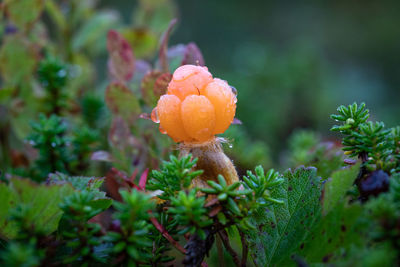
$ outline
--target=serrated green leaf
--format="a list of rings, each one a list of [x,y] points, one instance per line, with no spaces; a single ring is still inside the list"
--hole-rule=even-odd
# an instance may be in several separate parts
[[[359,173],[360,164],[356,164],[356,165],[333,172],[330,179],[325,184],[324,188],[325,188],[323,200],[323,210],[324,214],[329,213],[335,206],[338,202],[340,200],[345,196],[345,194],[351,187],[357,177],[358,171]]]
[[[8,220],[9,214],[9,210],[16,205],[17,201],[17,194],[13,191],[4,183],[0,183],[0,204],[1,202],[0,209],[0,236],[5,237],[10,237],[15,236],[16,232],[17,234],[17,230],[15,227],[13,223]]]
[[[271,191],[271,197],[278,199],[283,200],[285,204],[275,204],[252,215],[251,222],[258,229],[249,231],[248,238],[250,251],[253,257],[260,266],[273,266],[289,257],[294,250],[307,238],[309,231],[320,217],[321,211],[320,201],[321,191],[321,186],[320,179],[316,177],[316,168],[309,168],[300,167],[294,171],[289,170],[284,173],[283,177],[285,178],[283,184]]]
[[[348,247],[353,243],[358,243],[360,227],[355,224],[357,220],[362,212],[362,207],[358,204],[352,205],[347,207],[342,203],[335,206],[328,215],[324,216],[315,228],[308,236],[306,240],[302,242],[298,248],[298,254],[304,257],[308,263],[320,263],[325,261],[330,258],[338,248],[344,248]]]
[[[73,176],[69,176],[65,174],[58,172],[49,175],[49,177],[48,182],[52,184],[62,184],[69,183],[76,189],[81,191],[82,190],[86,190],[91,191],[100,188],[104,181],[104,178],[96,177]]]
[[[112,205],[112,199],[106,198],[106,193],[100,190],[100,188],[104,181],[104,178],[94,177],[73,176],[69,176],[63,173],[57,172],[57,173],[49,175],[48,183],[53,184],[60,184],[58,185],[66,184],[70,184],[77,190],[81,191],[85,190],[90,191],[94,193],[94,200],[90,202],[90,206],[94,209],[99,209],[104,210],[108,208]]]
[[[64,197],[68,196],[74,192],[73,188],[69,185],[39,185],[34,183],[27,179],[21,179],[13,178],[8,186],[3,183],[0,184],[0,200],[2,201],[0,207],[0,237],[7,239],[13,239],[18,231],[13,224],[8,221],[10,210],[18,205],[23,204],[33,207],[32,209],[29,209],[29,223],[33,225],[37,231],[49,234],[57,229],[58,223],[62,215],[62,212],[58,205]]]

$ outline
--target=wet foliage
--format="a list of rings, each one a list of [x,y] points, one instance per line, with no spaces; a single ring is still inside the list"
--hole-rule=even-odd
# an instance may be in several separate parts
[[[372,121],[364,103],[340,106],[332,117],[338,125],[333,127],[334,137],[328,139],[314,131],[298,129],[286,140],[280,140],[280,146],[288,148],[278,155],[267,144],[248,135],[245,125],[237,117],[223,137],[227,138],[222,145],[235,164],[219,149],[208,147],[194,157],[186,147],[174,143],[156,123],[152,111],[160,97],[166,93],[174,71],[182,65],[206,66],[207,58],[202,54],[200,46],[190,40],[185,43],[173,44],[170,40],[178,26],[178,7],[172,0],[139,1],[128,25],[117,11],[100,8],[96,1],[6,0],[0,4],[0,261],[5,266],[188,266],[222,266],[222,260],[228,266],[394,266],[400,265],[400,127],[385,127],[384,123]],[[278,66],[277,71],[267,67],[271,85],[279,83],[277,72],[287,73],[303,66],[292,62],[294,66]],[[273,106],[266,105],[264,114],[252,114],[261,124],[271,116],[279,117]],[[248,93],[239,83],[234,90],[239,106]],[[232,169],[208,177],[222,161],[228,161]],[[300,75],[289,80],[290,84],[301,84],[308,75]],[[258,127],[260,136],[269,134]],[[244,67],[249,58],[243,57]]]

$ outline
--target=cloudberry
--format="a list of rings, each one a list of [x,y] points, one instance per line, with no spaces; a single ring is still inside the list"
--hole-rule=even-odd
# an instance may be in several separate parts
[[[167,94],[162,96],[152,114],[153,121],[160,123],[160,131],[167,134],[176,142],[196,143],[209,141],[213,139],[215,134],[221,134],[228,128],[234,119],[236,108],[236,96],[227,82],[217,78],[213,78],[211,74],[206,67],[190,65],[183,65],[174,72],[172,79],[168,86]]]
[[[208,187],[207,181],[212,180],[216,181],[218,175],[223,175],[228,185],[239,181],[236,170],[231,160],[224,154],[219,139],[213,137],[214,135],[223,133],[230,125],[234,119],[236,108],[236,91],[229,86],[227,82],[217,78],[214,79],[206,67],[190,65],[184,65],[176,69],[168,86],[167,94],[161,96],[151,116],[153,121],[160,124],[160,131],[167,134],[176,142],[181,142],[179,149],[182,156],[190,154],[198,159],[197,163],[194,169],[203,170],[203,173],[192,181],[192,185],[196,187]]]
[[[199,95],[209,83],[213,81],[212,75],[211,74],[206,67],[190,65],[183,65],[176,69],[174,73],[171,81],[168,86],[167,94],[175,95],[181,99],[183,102],[185,98],[190,95]]]

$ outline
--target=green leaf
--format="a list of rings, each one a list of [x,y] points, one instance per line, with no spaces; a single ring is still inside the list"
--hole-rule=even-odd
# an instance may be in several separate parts
[[[325,188],[323,200],[323,208],[324,214],[329,213],[335,206],[339,200],[343,199],[346,193],[351,187],[357,177],[360,168],[360,164],[356,164],[356,165],[333,172],[330,180],[325,183]]]
[[[259,266],[271,266],[275,265],[289,257],[294,250],[307,238],[309,231],[320,217],[321,211],[320,203],[321,189],[320,179],[316,177],[316,168],[309,168],[300,167],[292,172],[290,169],[284,173],[284,180],[283,184],[271,191],[271,197],[278,199],[283,200],[285,204],[277,204],[261,210],[251,216],[251,223],[256,226],[256,230],[250,231],[248,235],[249,246],[252,256],[257,262]]]
[[[350,206],[346,206],[342,204],[335,206],[328,215],[324,216],[306,240],[300,244],[298,251],[299,254],[306,258],[307,263],[318,263],[325,262],[332,257],[335,251],[339,248],[345,248],[358,241],[360,226],[356,222],[362,212],[362,208],[358,203]]]
[[[128,87],[121,83],[113,82],[107,87],[106,92],[105,100],[107,105],[113,114],[120,116],[128,122],[131,123],[136,119],[140,113],[140,108],[138,99]]]
[[[49,175],[49,177],[48,182],[52,184],[62,184],[69,183],[76,189],[81,191],[84,190],[92,191],[93,190],[98,190],[104,182],[104,178],[94,177],[73,176],[69,176],[65,174],[58,172]]]
[[[113,203],[113,200],[109,198],[98,198],[90,202],[90,206],[94,209],[105,210],[109,208]]]
[[[137,58],[151,58],[154,54],[157,48],[158,44],[158,36],[153,32],[147,28],[134,28],[128,27],[130,28],[123,29],[121,32],[128,42],[129,42],[133,49]]]
[[[72,42],[72,46],[74,50],[79,50],[83,48],[87,48],[91,52],[99,52],[105,50],[106,46],[106,33],[112,28],[116,26],[119,20],[118,14],[114,12],[110,11],[102,11],[100,12],[96,12],[83,26],[79,28],[79,31],[75,34]]]
[[[10,209],[16,205],[17,201],[17,197],[16,193],[11,190],[5,183],[0,183],[0,204],[1,202],[0,209],[0,236],[3,237],[8,237],[15,236],[17,232],[17,230],[12,222],[8,220],[9,214]]]
[[[114,30],[110,30],[107,35],[107,49],[109,53],[109,59],[108,68],[110,73],[115,80],[123,82],[131,80],[134,74],[135,68],[135,58],[131,47],[127,40],[119,33]]]
[[[106,197],[106,192],[101,191],[100,188],[104,181],[104,178],[94,177],[73,176],[69,176],[63,173],[57,172],[57,173],[49,175],[48,183],[53,184],[70,184],[77,190],[81,191],[85,190],[89,191],[94,192],[94,200],[90,202],[90,206],[95,209],[99,209],[104,210],[111,206],[113,200]]]
[[[43,9],[44,0],[5,0],[6,10],[7,8],[7,13],[13,23],[18,27],[24,28],[31,25],[33,23],[38,19]]]
[[[12,95],[14,92],[14,88],[8,87],[10,88],[1,88],[0,91],[0,104],[4,104],[9,103],[12,97]]]
[[[166,26],[171,19],[176,18],[178,15],[177,3],[172,0],[157,0],[155,1],[143,0],[138,1],[138,6],[133,14],[133,19],[134,25],[144,28],[149,28],[153,32],[159,35],[164,31]]]
[[[37,62],[37,55],[33,48],[29,42],[18,35],[11,35],[3,39],[3,44],[0,50],[0,72],[2,77],[7,85],[11,86],[15,86],[26,82],[31,80],[31,77]]]
[[[74,192],[73,188],[69,185],[42,185],[36,184],[27,179],[12,178],[8,187],[5,183],[0,183],[0,200],[2,201],[0,207],[0,237],[7,239],[11,239],[14,238],[18,230],[15,225],[8,220],[10,210],[18,205],[22,204],[30,206],[34,208],[29,209],[29,223],[34,226],[36,231],[42,232],[45,234],[49,234],[56,230],[60,219],[62,215],[62,212],[58,205],[64,197],[68,196]]]

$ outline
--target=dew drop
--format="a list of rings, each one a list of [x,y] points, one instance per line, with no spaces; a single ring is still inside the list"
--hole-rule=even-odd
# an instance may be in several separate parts
[[[58,77],[63,78],[64,76],[65,78],[67,73],[65,69],[62,69],[57,72]]]
[[[156,123],[160,123],[159,117],[158,116],[157,107],[153,109],[151,113],[151,120]]]
[[[237,102],[237,97],[235,96],[233,102],[234,100],[235,105]]]
[[[167,134],[167,131],[163,128],[162,128],[160,124],[159,129],[160,133],[165,134]]]
[[[233,147],[233,145],[231,144],[229,144],[229,148],[232,149]]]
[[[230,86],[233,94],[236,96],[237,96],[237,89],[235,87],[231,86]]]
[[[56,147],[56,143],[54,142],[52,142],[51,145],[52,147]]]

